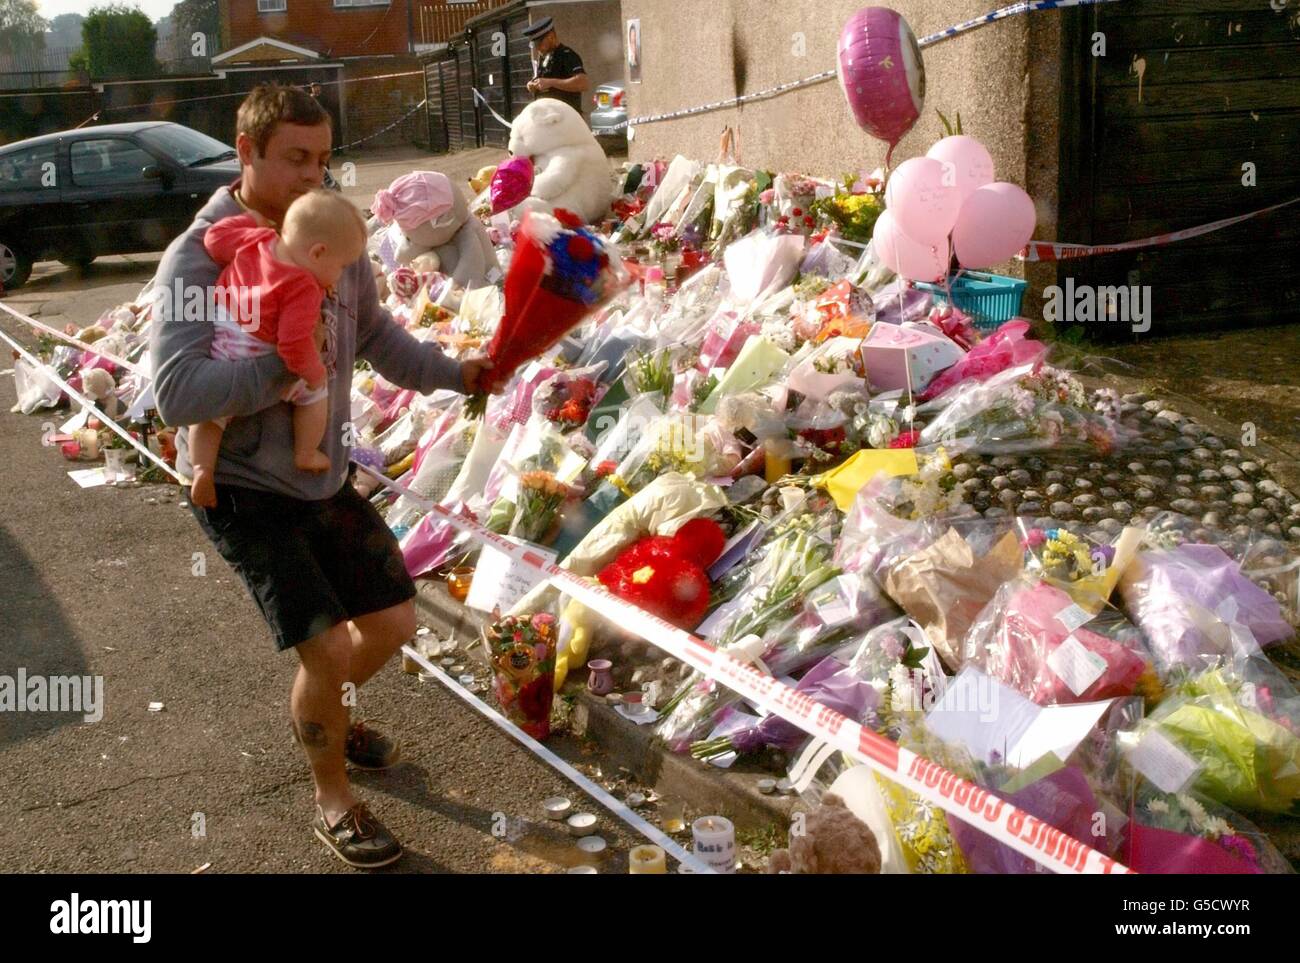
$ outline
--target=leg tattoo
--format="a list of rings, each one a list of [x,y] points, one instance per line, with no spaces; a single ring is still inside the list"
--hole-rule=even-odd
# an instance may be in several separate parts
[[[301,744],[310,748],[324,748],[327,744],[327,738],[324,726],[318,723],[308,721],[299,723],[297,727],[298,739]]]

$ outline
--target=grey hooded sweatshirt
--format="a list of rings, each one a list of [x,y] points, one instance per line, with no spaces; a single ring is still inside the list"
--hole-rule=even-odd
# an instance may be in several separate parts
[[[150,341],[156,407],[164,423],[179,427],[233,415],[225,431],[215,473],[216,483],[259,489],[313,502],[336,495],[347,478],[350,433],[344,430],[350,416],[352,375],[355,361],[362,358],[393,384],[427,394],[439,389],[463,390],[459,363],[445,356],[435,343],[417,341],[380,305],[370,262],[365,255],[345,270],[323,308],[328,334],[322,357],[328,373],[329,420],[321,448],[331,459],[330,471],[314,475],[295,468],[293,452],[292,406],[280,397],[297,380],[276,354],[243,361],[216,360],[210,357],[214,331],[211,303],[221,270],[204,249],[203,234],[214,221],[245,212],[231,192],[236,186],[220,188],[197,215],[192,225],[167,248],[154,279],[154,305]],[[177,431],[177,468],[190,476],[187,431]]]

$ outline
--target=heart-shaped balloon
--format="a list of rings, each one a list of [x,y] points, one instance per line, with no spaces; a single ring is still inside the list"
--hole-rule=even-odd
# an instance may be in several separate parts
[[[496,214],[514,207],[530,195],[534,177],[534,168],[529,156],[517,155],[509,158],[500,165],[492,176],[490,186],[491,212]]]
[[[925,94],[924,64],[919,46],[909,25],[896,11],[881,7],[869,7],[856,11],[844,25],[838,42],[837,75],[856,121],[863,130],[888,144],[886,165],[893,148],[920,116]]]

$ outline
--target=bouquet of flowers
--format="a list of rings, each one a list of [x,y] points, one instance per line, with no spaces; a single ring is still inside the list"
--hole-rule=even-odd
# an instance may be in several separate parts
[[[578,497],[579,492],[571,486],[559,481],[552,473],[544,471],[528,471],[520,476],[517,506],[508,534],[529,542],[544,543],[553,539],[560,520],[561,511],[567,502]]]
[[[559,208],[554,215],[528,211],[520,225],[515,250],[504,284],[505,311],[487,348],[487,355],[501,377],[545,352],[588,315],[610,299],[626,283],[627,275],[617,254],[575,216]],[[486,406],[486,394],[475,395],[467,405],[467,413],[480,417]]]
[[[827,657],[812,668],[800,679],[795,689],[820,704],[856,721],[863,721],[874,709],[878,701],[878,694],[868,681],[860,677],[852,668],[832,657]],[[733,752],[743,754],[759,751],[766,746],[793,752],[809,738],[807,732],[778,715],[770,714],[755,724],[725,736],[692,744],[691,753],[697,759],[708,761]]]
[[[1195,769],[1194,789],[1219,802],[1246,811],[1295,812],[1300,798],[1300,699],[1285,678],[1264,659],[1248,659],[1235,666],[1220,666],[1195,674],[1173,688],[1138,731],[1139,738],[1151,727],[1184,752]]]
[[[817,200],[811,205],[811,213],[822,221],[830,223],[844,239],[863,244],[870,243],[876,220],[884,209],[883,192],[870,190],[860,193],[854,193],[855,179],[846,177],[845,188],[828,197]]]
[[[605,366],[603,362],[593,367],[556,373],[537,386],[531,400],[533,413],[539,413],[564,433],[585,427],[593,409],[600,401],[607,389],[597,379]]]
[[[529,616],[506,616],[491,623],[484,630],[484,639],[494,672],[493,693],[505,716],[535,739],[544,739],[549,735],[556,651],[557,623],[556,617],[546,612]]]
[[[1140,694],[1155,698],[1161,690],[1154,669],[1141,648],[1140,634],[1116,615],[1108,615],[1095,619],[1076,605],[1067,593],[1047,583],[1024,578],[1006,583],[973,624],[965,640],[965,660],[982,668],[991,675],[1043,705],[1083,702]]]
[[[1139,873],[1188,874],[1249,874],[1294,872],[1287,861],[1258,829],[1234,812],[1195,792],[1163,793],[1144,781],[1140,786],[1127,832],[1127,849],[1122,861]]]
[[[782,173],[775,178],[771,200],[777,214],[775,229],[780,233],[812,234],[817,224],[813,211],[818,186],[817,182],[798,174]]]
[[[1118,427],[1092,409],[1083,385],[1069,373],[1043,364],[1028,364],[1006,369],[984,382],[963,383],[952,391],[952,401],[921,433],[922,445],[943,443],[963,452],[969,450],[987,454],[1000,454],[1069,448],[1106,455],[1119,444]]]
[[[1261,648],[1289,638],[1293,632],[1276,600],[1244,575],[1237,563],[1215,545],[1186,543],[1168,548],[1141,552],[1119,581],[1119,592],[1126,609],[1144,632],[1162,671],[1205,668],[1220,660],[1259,652]]]

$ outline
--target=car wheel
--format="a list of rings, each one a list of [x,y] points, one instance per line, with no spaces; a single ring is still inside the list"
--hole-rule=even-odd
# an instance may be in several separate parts
[[[12,290],[20,287],[28,280],[32,267],[32,261],[21,249],[0,240],[0,287],[6,290]]]

